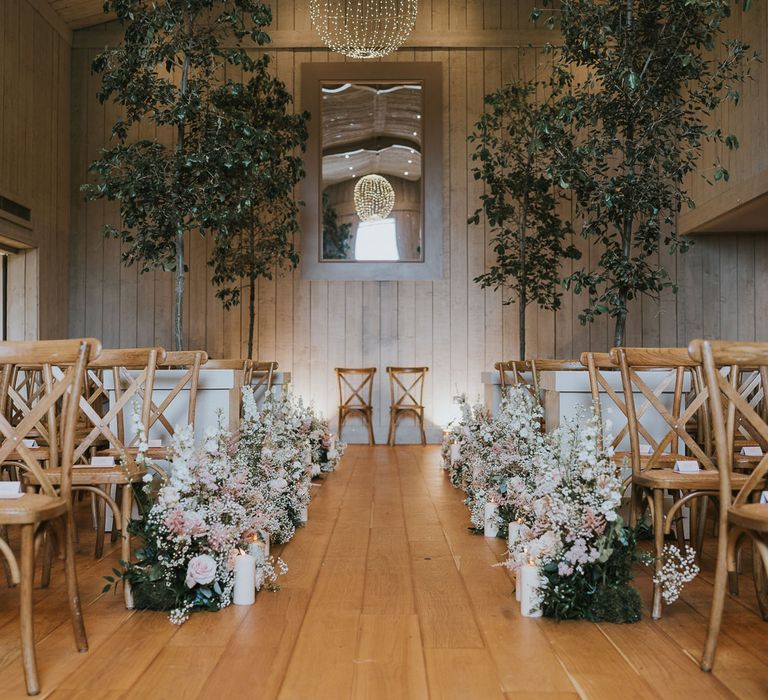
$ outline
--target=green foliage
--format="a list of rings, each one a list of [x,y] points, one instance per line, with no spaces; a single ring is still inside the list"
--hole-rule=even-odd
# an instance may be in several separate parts
[[[339,224],[337,212],[330,203],[329,195],[323,191],[322,200],[322,224],[323,246],[323,258],[327,260],[344,260],[348,258],[352,227],[350,223]]]
[[[738,138],[710,125],[710,115],[724,101],[739,103],[739,84],[748,75],[748,46],[737,39],[722,41],[723,24],[731,12],[731,0],[664,0],[657,2],[625,0],[544,0],[544,5],[557,6],[564,45],[554,52],[556,71],[567,78],[567,88],[559,102],[559,119],[572,135],[570,144],[551,165],[551,178],[574,190],[578,219],[583,222],[583,235],[594,240],[602,254],[589,267],[576,271],[567,282],[576,292],[587,291],[590,304],[580,317],[583,324],[606,312],[616,319],[615,345],[623,345],[628,303],[643,294],[656,298],[663,289],[674,286],[660,260],[660,252],[685,252],[690,242],[676,233],[676,217],[683,207],[696,206],[686,190],[686,178],[698,169],[704,141],[719,142],[736,149]],[[728,180],[728,172],[718,163],[713,163],[713,180]]]
[[[212,281],[218,288],[217,295],[227,309],[240,303],[240,279],[249,281],[249,319],[248,356],[252,357],[255,314],[255,282],[260,277],[270,278],[285,268],[293,269],[299,261],[293,240],[300,231],[298,219],[299,204],[293,196],[294,188],[304,176],[303,161],[299,154],[306,148],[308,113],[291,114],[292,97],[283,83],[269,73],[269,57],[265,55],[253,64],[253,76],[244,84],[228,81],[211,93],[211,109],[204,123],[203,143],[210,144],[209,159],[213,166],[206,187],[213,205],[208,213],[208,226],[214,233],[214,245],[209,264],[213,269]]]
[[[497,259],[488,271],[475,279],[482,287],[505,288],[515,293],[504,300],[505,304],[518,303],[519,319],[520,357],[525,358],[525,312],[528,304],[535,303],[541,308],[555,310],[561,304],[560,267],[562,259],[579,257],[579,251],[567,242],[572,234],[570,223],[562,219],[558,211],[563,195],[562,188],[547,177],[553,159],[562,149],[562,141],[567,138],[557,119],[557,90],[550,90],[550,97],[537,103],[536,90],[557,87],[534,82],[520,82],[507,85],[485,97],[486,111],[468,139],[477,146],[471,158],[478,164],[473,168],[474,178],[484,183],[485,191],[481,197],[482,205],[468,221],[479,225],[481,212],[485,215],[494,235],[491,245]]]
[[[92,69],[103,77],[99,97],[102,102],[112,100],[121,110],[111,132],[114,145],[105,149],[91,167],[95,182],[83,188],[88,198],[119,201],[121,225],[105,227],[105,234],[118,238],[124,243],[123,262],[129,264],[138,263],[142,272],[156,268],[175,272],[175,348],[180,349],[182,335],[181,320],[185,276],[184,249],[186,237],[194,231],[204,235],[216,221],[211,215],[217,194],[208,184],[218,155],[215,133],[208,128],[213,118],[211,96],[217,89],[217,76],[228,65],[249,74],[259,65],[241,46],[246,37],[260,46],[270,41],[263,29],[272,21],[269,6],[256,0],[105,0],[104,11],[115,13],[125,32],[121,44],[106,49],[95,59]],[[157,138],[148,138],[144,135],[157,131]],[[136,138],[140,122],[142,137]]]
[[[547,566],[543,572],[546,582],[543,592],[542,610],[545,616],[562,620],[571,619],[586,619],[595,622],[628,623],[638,621],[641,616],[641,602],[639,594],[631,585],[633,564],[637,560],[636,533],[630,528],[620,525],[615,528],[611,538],[610,550],[604,560],[586,566],[582,576],[559,576],[556,561]]]

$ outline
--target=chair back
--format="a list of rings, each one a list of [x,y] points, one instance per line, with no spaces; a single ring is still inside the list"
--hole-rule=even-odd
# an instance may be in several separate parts
[[[686,375],[691,376],[699,365],[692,360],[684,348],[619,348],[611,349],[610,360],[620,368],[630,443],[631,462],[633,471],[636,475],[645,470],[667,466],[683,454],[678,451],[680,442],[684,443],[687,454],[696,459],[703,469],[716,469],[710,457],[686,430],[686,425],[691,418],[700,414],[709,394],[705,388],[695,396],[692,402],[684,407],[684,390]],[[658,439],[653,436],[649,427],[650,420],[654,417],[661,418],[665,432]],[[640,373],[649,371],[658,372],[658,381],[652,390]],[[640,441],[642,435],[652,451],[645,459],[641,459]],[[672,394],[671,409],[664,405],[662,394],[670,389]]]
[[[250,386],[253,392],[254,398],[257,402],[261,401],[264,397],[272,388],[274,380],[274,376],[278,366],[277,362],[266,362],[249,361],[249,366],[245,373],[245,386]]]
[[[339,408],[349,410],[371,408],[372,404],[373,381],[376,371],[376,367],[366,368],[335,368],[339,391]]]
[[[74,340],[7,342],[0,343],[0,365],[3,369],[0,381],[0,406],[14,405],[19,394],[10,387],[18,365],[38,364],[42,379],[36,392],[36,399],[30,406],[25,402],[17,407],[23,416],[14,426],[8,419],[10,411],[0,416],[0,464],[7,461],[12,454],[16,466],[29,473],[40,486],[44,495],[55,497],[57,492],[30,448],[23,441],[34,433],[42,418],[51,412],[58,413],[58,419],[54,419],[50,425],[58,425],[58,437],[51,436],[48,461],[50,466],[61,469],[60,496],[68,501],[71,491],[71,476],[75,447],[75,432],[87,365],[91,358],[97,359],[101,351],[100,341],[93,339]]]
[[[174,369],[182,372],[173,386],[169,388],[168,393],[157,406],[152,399],[151,406],[151,415],[149,427],[164,430],[171,439],[174,435],[175,429],[166,414],[170,412],[173,404],[183,402],[185,395],[181,392],[188,387],[186,413],[186,424],[194,427],[197,396],[199,385],[199,375],[201,366],[207,362],[208,356],[204,351],[175,351],[166,353],[165,359],[157,365],[158,369]]]
[[[768,365],[768,343],[746,343],[723,341],[695,340],[690,343],[688,350],[692,361],[701,362],[711,411],[716,456],[720,474],[720,488],[721,508],[729,504],[742,505],[750,502],[752,494],[759,488],[768,475],[768,424],[764,416],[750,401],[751,392],[745,393],[740,385],[742,367],[757,368],[756,375],[765,379]],[[740,428],[746,429],[763,451],[762,457],[734,498],[731,489],[731,476],[734,464],[734,447]]]
[[[89,424],[89,429],[78,442],[74,457],[76,462],[82,458],[97,441],[106,440],[112,449],[124,454],[127,447],[135,447],[139,437],[138,432],[125,430],[127,426],[131,426],[133,417],[131,411],[135,401],[140,402],[139,421],[144,434],[148,436],[153,417],[152,395],[157,365],[165,362],[166,351],[160,347],[125,349],[104,349],[96,360],[89,363],[90,369],[101,370],[110,374],[114,398],[105,414],[101,415],[81,396],[80,407]],[[125,454],[126,460],[131,458]]]
[[[411,408],[423,408],[424,383],[429,367],[387,367],[386,370],[390,378],[390,391],[391,407],[396,409]]]
[[[495,363],[494,367],[499,373],[500,384],[502,397],[508,396],[507,388],[513,386],[524,386],[538,403],[540,400],[538,382],[536,375],[532,368],[532,363],[527,360],[510,360]],[[526,377],[525,374],[529,374],[530,378]]]

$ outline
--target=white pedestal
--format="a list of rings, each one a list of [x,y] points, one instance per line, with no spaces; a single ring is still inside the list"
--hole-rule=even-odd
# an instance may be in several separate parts
[[[195,440],[201,441],[207,428],[216,424],[218,411],[222,412],[227,426],[233,430],[239,426],[241,393],[243,382],[243,374],[242,370],[217,369],[206,369],[200,369],[195,417]],[[162,403],[185,373],[186,370],[157,369],[153,389],[153,402],[157,407]],[[178,394],[163,413],[172,427],[187,425],[189,390],[188,384]],[[273,388],[279,396],[291,381],[290,372],[276,372],[273,376]],[[149,439],[161,439],[164,447],[170,443],[168,433],[161,423],[155,423],[150,431]],[[114,401],[112,376],[109,372],[105,377],[105,388],[109,391],[110,402]],[[132,436],[130,422],[126,426],[126,437],[130,440]],[[258,392],[257,403],[263,402],[263,392]]]
[[[592,399],[588,372],[585,367],[584,371],[541,371],[539,383],[542,394],[547,431],[551,431],[560,425],[563,420],[575,414],[579,407],[588,414],[592,404]],[[496,414],[499,408],[502,395],[499,375],[497,371],[482,373],[481,377],[485,388],[485,404]],[[602,389],[600,395],[603,420],[612,423],[610,433],[615,436],[626,424],[625,416]],[[671,429],[654,408],[648,407],[642,417],[642,423],[655,439],[660,439]],[[669,375],[669,370],[638,372],[640,377],[653,392]],[[607,382],[622,400],[623,392],[620,374],[618,370],[601,372]],[[660,402],[671,411],[674,391],[674,381],[669,381],[660,396]],[[629,439],[626,435],[616,449],[627,452],[630,448]],[[640,407],[646,402],[645,397],[638,392],[635,396],[636,405]],[[684,386],[685,393],[689,390],[690,378],[686,376]]]
[[[498,412],[501,401],[503,395],[502,390],[500,374],[497,370],[481,372],[481,380],[484,386],[484,397],[485,405],[496,415]],[[531,376],[530,372],[525,372],[520,375],[527,381],[531,381]]]

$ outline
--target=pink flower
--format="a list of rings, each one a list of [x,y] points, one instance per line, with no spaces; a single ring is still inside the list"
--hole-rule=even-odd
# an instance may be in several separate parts
[[[215,560],[209,555],[203,554],[192,558],[188,564],[186,580],[186,584],[188,588],[193,588],[196,584],[205,585],[211,583],[214,579],[216,574],[217,564]]]

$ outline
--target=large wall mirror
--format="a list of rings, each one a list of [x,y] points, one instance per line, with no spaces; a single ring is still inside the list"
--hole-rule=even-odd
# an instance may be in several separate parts
[[[303,186],[302,277],[310,279],[385,280],[436,279],[442,276],[442,135],[441,64],[431,63],[315,64],[302,65],[303,107],[311,112],[310,140],[306,159],[307,173]]]

